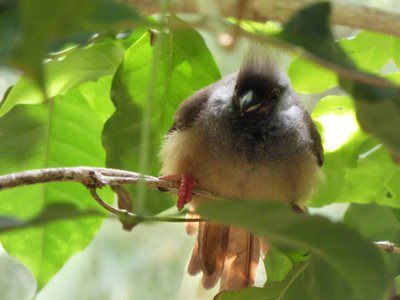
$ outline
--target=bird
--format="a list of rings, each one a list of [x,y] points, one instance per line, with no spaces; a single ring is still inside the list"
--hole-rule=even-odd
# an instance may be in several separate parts
[[[308,112],[303,107],[276,55],[260,47],[252,47],[244,57],[238,71],[219,80],[197,91],[181,103],[174,116],[174,123],[166,135],[159,153],[162,166],[160,174],[162,179],[181,182],[177,204],[178,209],[182,209],[186,204],[191,203],[188,218],[200,217],[196,212],[196,207],[204,201],[213,201],[192,194],[193,186],[197,186],[219,197],[236,199],[273,200],[283,201],[296,208],[304,206],[316,188],[321,172],[320,168],[324,160],[323,148],[320,135]],[[193,275],[203,272],[202,284],[205,289],[213,288],[220,280],[220,291],[229,291],[253,286],[260,258],[268,253],[268,242],[239,227],[224,225],[211,220],[198,222],[188,222],[185,229],[189,235],[197,235],[188,267],[188,274]]]

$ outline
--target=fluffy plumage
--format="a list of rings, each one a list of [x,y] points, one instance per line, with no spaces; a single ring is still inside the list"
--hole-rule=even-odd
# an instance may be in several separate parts
[[[321,139],[310,117],[301,105],[287,77],[278,67],[274,60],[258,50],[249,55],[244,61],[238,73],[226,77],[192,95],[182,103],[175,116],[175,123],[167,135],[160,154],[163,164],[162,173],[167,175],[172,174],[191,174],[199,186],[215,194],[226,197],[265,200],[272,199],[295,203],[301,203],[308,198],[313,191],[323,157]],[[202,222],[197,228],[192,224],[188,226],[188,232],[192,234],[197,231],[197,238],[188,269],[189,274],[203,273],[203,286],[210,289],[221,277],[221,290],[229,290],[253,286],[261,251],[265,254],[267,247],[264,242],[254,235],[239,228],[229,227],[212,222]],[[196,204],[206,200],[195,196],[192,205],[195,211]]]

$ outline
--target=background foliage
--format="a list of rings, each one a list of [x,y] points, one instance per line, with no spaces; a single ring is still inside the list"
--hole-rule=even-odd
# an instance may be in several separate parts
[[[0,64],[18,69],[24,73],[0,103],[0,174],[38,168],[74,166],[79,165],[120,168],[155,175],[159,169],[157,150],[172,121],[173,113],[181,101],[203,86],[218,80],[221,76],[212,54],[198,31],[180,18],[162,15],[155,19],[145,18],[130,7],[107,0],[73,1],[28,0],[20,2],[7,1],[0,5]],[[392,158],[400,153],[400,89],[393,82],[399,82],[400,40],[391,36],[369,32],[361,32],[352,37],[335,40],[328,23],[330,4],[321,3],[300,11],[284,26],[243,22],[242,29],[258,40],[275,41],[298,47],[347,71],[337,74],[334,69],[324,69],[295,54],[287,71],[296,90],[304,94],[315,94],[318,101],[312,115],[323,137],[326,159],[323,169],[325,177],[309,207],[320,207],[334,203],[349,203],[349,208],[340,224],[319,216],[298,216],[279,203],[225,202],[211,203],[201,208],[203,215],[220,221],[245,227],[270,241],[274,249],[265,262],[269,280],[264,286],[221,295],[220,299],[388,299],[396,278],[400,273],[398,256],[380,252],[369,242],[380,240],[399,242],[400,170]],[[103,220],[99,213],[96,217],[72,218],[90,211],[101,211],[84,188],[76,184],[54,183],[0,191],[0,241],[7,252],[28,267],[40,291],[72,255],[84,249],[96,235]],[[123,257],[139,265],[144,251],[154,251],[153,266],[143,266],[142,272],[159,272],[162,268],[173,271],[172,282],[154,281],[161,284],[155,287],[172,299],[186,297],[178,292],[185,265],[182,259],[170,265],[180,253],[176,246],[188,249],[190,242],[187,238],[179,242],[168,234],[168,225],[141,225],[134,228],[132,235],[155,241],[150,250],[141,250],[141,244],[134,247],[132,257]],[[175,200],[161,192],[148,192],[140,186],[127,188],[133,201],[134,211],[139,214],[155,215],[172,206]],[[5,230],[10,221],[31,219],[41,213],[44,220],[54,213],[64,220],[12,231]],[[129,290],[125,299],[155,299],[150,289],[139,297],[137,291]],[[162,253],[157,241],[163,241],[163,245],[176,243],[174,252]],[[144,281],[149,288],[154,278],[142,279],[129,275],[119,281]],[[0,277],[0,298],[10,299],[5,288],[5,278]],[[111,190],[104,189],[101,196],[111,204],[114,196]],[[361,74],[361,79],[373,78],[372,85],[356,79],[353,74]],[[0,260],[0,273],[11,266]],[[229,32],[234,24],[230,21],[222,26]],[[392,73],[385,72],[389,63]],[[123,259],[112,264],[123,264]]]

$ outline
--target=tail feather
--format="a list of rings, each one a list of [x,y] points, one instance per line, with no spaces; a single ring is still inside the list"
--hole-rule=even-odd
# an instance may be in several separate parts
[[[252,286],[254,283],[258,266],[260,254],[260,241],[258,237],[254,237],[254,235],[240,228],[230,227],[229,239],[223,271],[221,275],[221,290],[233,290]]]
[[[204,275],[211,276],[218,272],[223,266],[223,262],[225,258],[225,254],[227,238],[228,234],[228,227],[212,222],[206,222],[203,228],[203,230],[199,231],[198,236],[199,250],[200,260],[202,264],[202,268]]]
[[[261,255],[263,259],[265,259],[269,252],[270,248],[269,244],[264,240],[265,239],[260,238],[260,245]]]
[[[219,279],[221,279],[221,290],[233,290],[251,286],[254,284],[258,266],[261,250],[265,255],[268,250],[268,246],[264,241],[243,229],[221,225],[214,222],[202,222],[198,224],[198,232],[188,269],[189,275],[195,275],[203,271],[202,284],[204,288],[209,289],[215,286]]]
[[[195,241],[192,253],[187,270],[189,274],[194,276],[195,275],[202,271],[202,264],[200,259],[199,250],[199,237]],[[204,223],[206,222],[200,222],[198,225],[198,236],[200,235],[200,232],[202,232],[204,228],[205,224]]]
[[[195,235],[198,231],[198,223],[196,222],[186,222],[186,233],[191,236],[191,235]],[[200,217],[199,215],[193,212],[193,209],[189,209],[191,210],[186,214],[186,219],[196,219]]]

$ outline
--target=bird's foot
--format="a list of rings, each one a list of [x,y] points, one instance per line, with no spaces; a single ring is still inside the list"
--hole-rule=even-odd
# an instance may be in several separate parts
[[[180,186],[179,190],[177,203],[176,205],[179,211],[180,210],[188,203],[191,202],[192,198],[192,194],[194,183],[195,183],[192,175],[186,174],[182,175],[169,175],[161,176],[160,179],[170,181],[176,182],[180,182]]]

